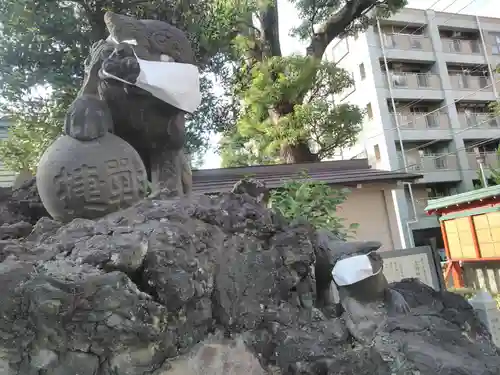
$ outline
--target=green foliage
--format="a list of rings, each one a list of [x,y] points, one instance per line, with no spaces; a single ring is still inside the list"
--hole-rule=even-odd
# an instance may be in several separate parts
[[[332,94],[338,94],[353,85],[352,77],[344,70],[337,68],[334,64],[302,56],[289,57],[272,57],[254,65],[250,71],[251,79],[241,90],[242,106],[235,130],[224,139],[222,145],[222,157],[224,165],[241,165],[273,163],[279,161],[281,147],[284,143],[294,145],[307,140],[312,141],[319,149],[317,154],[320,159],[332,156],[337,148],[350,146],[354,143],[361,128],[360,124],[364,113],[357,107],[349,104],[333,105],[330,99]],[[270,111],[276,112],[275,119]]]
[[[346,227],[344,223],[344,219],[338,216],[338,207],[346,200],[349,193],[348,189],[337,190],[332,188],[324,182],[311,181],[306,174],[302,174],[299,179],[288,181],[279,189],[272,191],[269,202],[271,208],[278,212],[291,221],[301,218],[306,220],[318,229],[327,229],[346,239],[354,234],[360,224],[352,223]]]
[[[41,156],[46,149],[61,132],[61,124],[66,113],[66,107],[54,97],[46,100],[31,100],[29,106],[23,107],[18,111],[14,113],[10,119],[11,125],[9,129],[9,139],[0,143],[0,159],[9,170],[16,171],[29,170],[35,174],[38,161]]]
[[[234,167],[239,167],[253,165],[268,165],[277,163],[279,159],[266,156],[264,146],[263,144],[243,136],[234,129],[230,132],[227,132],[220,142],[221,168]]]
[[[347,0],[291,0],[298,11],[301,20],[300,24],[292,30],[292,35],[306,41],[312,34],[315,26],[327,23],[331,17],[332,13],[336,12],[350,2]],[[365,12],[357,17],[351,22],[347,26],[339,35],[339,37],[355,34],[366,29],[374,20],[373,16],[386,17],[407,5],[407,0],[387,0],[385,1],[372,1],[370,9],[375,8],[376,12],[371,17]]]
[[[192,41],[202,74],[201,84],[203,101],[198,111],[187,120],[187,150],[192,153],[204,150],[208,143],[208,135],[227,127],[227,123],[232,120],[229,104],[216,95],[212,78],[214,74],[222,76],[229,74],[226,66],[228,61],[234,60],[231,42],[236,35],[235,31],[254,8],[253,2],[244,0],[203,0],[194,2],[177,0],[167,2],[160,0],[53,0],[49,1],[31,0],[0,0],[0,89],[2,97],[0,113],[12,117],[15,125],[8,140],[2,144],[0,154],[4,163],[17,170],[28,164],[32,170],[43,150],[62,132],[64,116],[60,116],[74,99],[83,79],[83,63],[93,42],[107,37],[103,16],[107,10],[139,17],[166,20],[187,31]]]
[[[492,167],[488,168],[490,175],[488,178],[488,186],[493,186],[500,185],[500,171],[499,169],[491,168]],[[476,188],[474,189],[480,189],[485,187],[482,178],[481,172],[479,170],[477,173],[477,178],[478,182],[477,183],[474,187]]]
[[[487,167],[486,170],[489,171],[488,184],[488,186],[493,186],[500,185],[500,170],[499,168]],[[477,171],[477,178],[478,182],[475,184],[474,188],[477,189],[483,188],[485,187],[483,181],[481,171],[479,171],[481,170]],[[500,159],[500,148],[498,148],[497,151],[497,158]]]

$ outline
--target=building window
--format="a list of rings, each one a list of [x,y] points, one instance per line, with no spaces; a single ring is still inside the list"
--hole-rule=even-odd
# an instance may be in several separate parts
[[[368,103],[366,107],[367,115],[369,119],[373,119],[373,113],[371,103]]]
[[[366,77],[366,73],[364,63],[361,63],[359,66],[360,75],[362,80],[364,80]]]
[[[500,53],[500,33],[491,33],[491,34],[493,38],[492,53],[495,54],[499,55]]]
[[[380,161],[381,159],[380,149],[378,144],[377,144],[375,145],[374,146],[374,151],[375,157],[377,161]]]
[[[345,39],[341,39],[333,46],[332,51],[332,55],[333,61],[334,63],[338,63],[348,55],[349,51],[349,47],[348,38],[343,38]]]

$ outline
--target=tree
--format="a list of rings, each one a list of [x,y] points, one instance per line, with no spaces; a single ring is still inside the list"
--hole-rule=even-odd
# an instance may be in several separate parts
[[[363,30],[377,17],[387,17],[406,5],[406,0],[291,0],[303,21],[293,30],[293,34],[309,44],[303,56],[282,56],[279,33],[277,0],[258,1],[257,22],[247,34],[238,36],[239,49],[242,62],[233,82],[234,95],[241,100],[235,127],[225,131],[221,144],[222,161],[224,166],[233,166],[258,163],[293,162],[315,162],[332,155],[339,147],[353,145],[360,130],[363,113],[358,107],[346,104],[334,105],[331,99],[332,94],[338,94],[353,84],[351,77],[347,72],[322,59],[328,45],[335,39]]]
[[[22,165],[34,166],[46,146],[62,127],[62,115],[74,98],[83,78],[83,63],[93,42],[107,36],[103,16],[107,10],[139,17],[165,20],[186,31],[192,40],[202,75],[203,102],[198,111],[188,121],[188,149],[192,151],[203,150],[211,133],[218,132],[224,134],[225,144],[224,154],[241,163],[249,160],[274,162],[278,159],[289,161],[308,161],[327,156],[339,145],[352,144],[358,131],[362,113],[358,108],[350,106],[331,106],[325,99],[333,92],[338,92],[352,83],[346,72],[320,60],[326,48],[333,39],[366,27],[370,19],[366,13],[373,10],[378,16],[387,16],[406,4],[405,0],[292,0],[304,21],[294,32],[301,38],[311,40],[306,56],[282,57],[279,41],[277,0],[0,0],[0,90],[4,100],[2,112],[11,116],[15,124],[10,139],[0,147],[0,156],[4,162],[16,170]],[[314,153],[311,148],[309,138],[314,140],[320,149]],[[245,145],[239,151],[234,145]]]
[[[347,226],[344,223],[344,219],[338,216],[338,206],[345,202],[349,193],[348,189],[337,190],[332,188],[324,182],[311,181],[306,174],[302,174],[298,179],[292,180],[287,182],[280,188],[271,192],[269,203],[272,209],[280,213],[287,219],[291,221],[301,218],[306,220],[317,229],[326,229],[336,234],[341,238],[346,239],[352,236],[360,224],[352,223]]]
[[[74,99],[83,79],[83,63],[93,42],[107,37],[103,16],[107,10],[139,17],[166,20],[186,31],[191,38],[202,74],[201,81],[203,100],[199,110],[188,119],[187,128],[188,151],[201,151],[207,144],[208,134],[226,128],[231,114],[231,106],[213,92],[213,75],[225,78],[228,62],[234,60],[231,44],[246,15],[253,11],[251,2],[241,0],[202,0],[198,1],[178,0],[167,1],[155,0],[0,0],[0,88],[2,99],[1,112],[12,119],[13,125],[9,139],[0,146],[0,159],[15,172],[27,168],[33,170],[46,147],[60,134],[66,109]]]
[[[488,165],[487,169],[489,172],[489,177],[487,178],[488,186],[493,186],[500,185],[500,168],[496,168]],[[476,189],[485,188],[482,175],[481,171],[477,171],[477,182],[474,187]],[[497,159],[500,160],[500,148],[498,148],[496,153],[497,155]]]

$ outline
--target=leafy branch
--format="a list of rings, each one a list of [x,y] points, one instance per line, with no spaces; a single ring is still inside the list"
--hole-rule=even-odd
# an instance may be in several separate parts
[[[340,207],[346,200],[350,191],[347,189],[334,189],[324,182],[312,181],[306,173],[302,173],[297,179],[285,182],[282,187],[271,192],[270,201],[270,207],[291,221],[301,218],[306,220],[310,223],[317,229],[328,229],[340,237],[346,239],[355,235],[356,231],[360,224],[352,223],[346,226],[344,219],[337,214]]]

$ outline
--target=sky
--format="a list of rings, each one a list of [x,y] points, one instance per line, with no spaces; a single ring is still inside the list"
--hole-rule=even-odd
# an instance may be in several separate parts
[[[451,13],[458,13],[494,17],[500,18],[500,7],[497,0],[408,0],[408,6],[412,8],[427,9],[431,8],[437,11],[443,11]],[[280,18],[279,23],[281,47],[284,55],[288,55],[294,53],[303,53],[306,46],[302,43],[294,38],[289,36],[290,29],[299,24],[299,19],[293,5],[288,0],[278,0],[278,6]],[[220,158],[214,150],[219,140],[218,136],[214,135],[211,138],[212,149],[207,152],[204,158],[203,169],[220,168]]]

